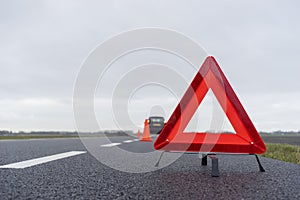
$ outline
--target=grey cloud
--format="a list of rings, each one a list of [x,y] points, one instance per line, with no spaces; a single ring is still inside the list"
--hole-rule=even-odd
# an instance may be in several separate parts
[[[167,1],[151,1],[146,2],[136,1],[115,1],[111,2],[99,1],[27,1],[0,1],[0,100],[10,99],[11,103],[4,104],[17,115],[20,111],[13,109],[15,101],[33,98],[56,99],[71,101],[74,83],[81,64],[91,50],[106,39],[120,32],[134,28],[152,26],[177,30],[193,38],[205,47],[209,53],[215,56],[236,91],[243,96],[256,96],[259,100],[259,95],[284,93],[289,94],[298,94],[300,86],[299,75],[300,28],[299,23],[299,3],[294,1],[224,1],[220,2],[202,1],[181,2]],[[288,121],[293,121],[300,114],[291,110],[291,119],[272,118],[274,120],[286,121],[287,128],[295,129],[296,125],[289,125]],[[39,116],[46,116],[50,110],[43,110]],[[0,108],[0,112],[8,113],[8,109]],[[53,120],[49,126],[55,127],[57,122]],[[270,129],[270,126],[260,126],[260,129]],[[259,108],[253,115],[259,115]],[[63,116],[72,118],[72,114]],[[33,122],[31,127],[33,130],[35,126]],[[257,104],[263,107],[263,102]],[[60,115],[59,108],[56,115]],[[14,126],[11,121],[9,126]],[[21,125],[16,129],[22,129]]]

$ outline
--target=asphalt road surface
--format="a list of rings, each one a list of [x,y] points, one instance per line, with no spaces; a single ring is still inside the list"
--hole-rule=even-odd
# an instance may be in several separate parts
[[[207,166],[200,166],[199,154],[185,154],[171,164],[158,170],[146,173],[129,173],[116,170],[100,162],[93,156],[89,152],[79,139],[53,139],[0,141],[0,199],[130,199],[202,199],[206,198],[221,199],[300,199],[300,166],[298,165],[261,157],[260,159],[267,172],[259,172],[254,156],[228,155],[218,155],[219,161],[220,177],[211,177],[211,163],[209,158]],[[153,152],[153,143],[149,142],[142,143],[130,137],[114,137],[109,144],[102,138],[98,146],[99,150],[98,154],[105,154],[113,161],[118,155],[110,154],[110,149],[117,147],[132,152]]]

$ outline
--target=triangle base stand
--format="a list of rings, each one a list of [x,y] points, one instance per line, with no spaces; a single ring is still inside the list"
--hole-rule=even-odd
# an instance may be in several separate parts
[[[216,156],[216,154],[202,154],[201,163],[202,166],[207,166],[207,158],[209,157],[212,161],[212,165],[211,176],[214,177],[219,177],[218,159]],[[265,172],[265,170],[262,165],[260,161],[258,156],[255,154],[251,154],[254,155],[259,166],[260,173],[261,172]]]
[[[212,166],[211,175],[213,177],[219,177],[220,175],[219,170],[218,159],[214,153],[209,153],[207,154],[202,154],[201,162],[201,166],[207,166],[207,160],[208,156],[210,158],[212,162]],[[260,173],[261,172],[265,172],[265,170],[262,165],[259,159],[259,157],[255,154],[248,154],[250,155],[254,155],[258,164]],[[158,167],[163,155],[166,151],[162,151],[162,152],[156,164],[155,163],[155,167]]]
[[[219,174],[218,159],[216,156],[216,154],[202,154],[201,163],[202,166],[207,166],[207,160],[208,156],[210,158],[212,162],[212,166],[211,175],[213,177],[219,177]]]

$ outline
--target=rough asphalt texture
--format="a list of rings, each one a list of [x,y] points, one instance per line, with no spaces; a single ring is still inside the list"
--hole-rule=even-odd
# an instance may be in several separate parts
[[[222,155],[218,156],[219,160],[220,177],[216,178],[210,176],[211,162],[208,158],[208,166],[200,166],[200,160],[198,154],[186,154],[171,165],[158,171],[140,174],[131,174],[114,170],[98,162],[94,157],[88,153],[23,169],[0,169],[0,199],[202,199],[206,198],[215,199],[300,199],[300,166],[295,164],[260,157],[266,172],[259,172],[254,156],[236,156]],[[0,141],[0,165],[69,151],[86,150],[79,139],[51,139],[43,140]],[[127,145],[134,149],[142,148],[139,142],[134,142]],[[152,143],[146,143],[143,147],[152,150]],[[116,138],[121,141],[129,138]]]

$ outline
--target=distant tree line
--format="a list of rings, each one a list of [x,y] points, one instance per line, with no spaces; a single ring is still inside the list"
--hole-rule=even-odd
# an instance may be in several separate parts
[[[262,132],[264,131],[260,132],[260,134],[273,135],[289,135],[294,134],[292,135],[296,134],[300,134],[300,130],[298,131],[287,131],[277,130],[279,131],[267,132]]]

